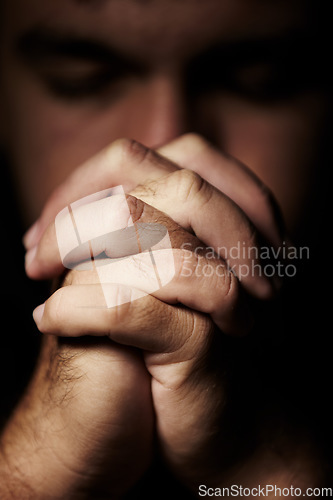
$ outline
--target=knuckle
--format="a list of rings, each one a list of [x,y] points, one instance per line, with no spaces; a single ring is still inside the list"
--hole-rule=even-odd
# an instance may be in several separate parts
[[[196,152],[199,150],[205,149],[208,147],[208,143],[203,137],[198,134],[191,132],[190,132],[181,136],[180,141],[183,145],[192,150]]]
[[[128,154],[131,149],[131,140],[127,138],[121,138],[117,139],[113,142],[112,143],[109,149],[109,151],[115,154],[116,155],[122,156],[126,156]]]
[[[177,224],[164,213],[153,206],[146,203],[142,200],[132,195],[126,195],[129,210],[133,223],[141,222],[142,223],[152,223],[159,224],[166,229],[171,231],[172,233],[176,233],[179,228]]]
[[[182,202],[190,201],[201,193],[206,185],[205,181],[196,173],[190,170],[183,169],[171,174],[176,178],[177,184],[177,194],[179,198]]]
[[[120,158],[122,164],[125,164],[129,162],[134,162],[140,165],[148,156],[152,154],[151,150],[138,142],[134,140],[126,138],[117,139],[112,145],[111,149],[114,154]]]
[[[150,198],[155,199],[158,191],[160,190],[161,186],[165,185],[165,183],[166,179],[161,180],[157,181],[148,181],[144,184],[140,184],[135,187],[131,192],[130,194],[139,198]]]

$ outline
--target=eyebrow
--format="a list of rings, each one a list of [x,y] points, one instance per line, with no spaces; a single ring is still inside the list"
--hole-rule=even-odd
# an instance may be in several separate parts
[[[302,33],[278,37],[247,39],[230,42],[220,42],[213,46],[206,47],[203,51],[192,55],[184,64],[203,67],[214,64],[219,60],[228,65],[234,66],[253,62],[268,61],[273,62],[283,61],[288,62],[295,67],[305,65],[311,66],[318,74],[318,78],[326,77],[325,65],[326,65],[320,50],[321,42],[320,37]],[[106,43],[86,36],[80,33],[64,31],[58,28],[35,27],[19,36],[15,44],[15,49],[21,59],[34,67],[50,60],[59,58],[92,61],[104,64],[109,64],[139,72],[146,71],[149,65],[145,58],[137,54],[129,55],[117,48],[113,48]]]
[[[104,43],[79,34],[64,32],[60,30],[56,30],[41,28],[35,28],[20,36],[15,43],[15,50],[20,57],[25,61],[34,64],[42,63],[51,58],[70,58],[89,61],[92,60],[102,63],[109,63],[118,60],[133,66],[138,66],[137,61],[116,50]]]
[[[60,30],[56,30],[48,28],[33,28],[19,37],[15,44],[15,49],[19,56],[25,61],[33,64],[37,64],[52,58],[71,58],[81,60],[93,60],[102,63],[114,62],[116,60],[121,60],[131,65],[138,66],[138,57],[130,56],[121,52],[118,48],[115,50],[110,46],[98,40],[87,37],[75,32],[71,33]],[[268,39],[270,40],[243,40],[238,42],[228,43],[220,43],[215,46],[204,49],[201,54],[195,54],[193,58],[195,60],[207,57],[212,58],[220,58],[226,62],[233,59],[235,63],[248,60],[254,57],[267,58],[265,57],[277,56],[279,52],[284,53],[286,44],[284,40]]]

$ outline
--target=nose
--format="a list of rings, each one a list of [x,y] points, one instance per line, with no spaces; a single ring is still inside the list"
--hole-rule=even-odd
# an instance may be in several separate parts
[[[188,127],[186,98],[181,79],[176,75],[156,75],[140,89],[135,98],[135,102],[133,106],[133,111],[128,124],[129,133],[128,135],[149,147],[155,148],[170,141],[171,140],[186,132]]]

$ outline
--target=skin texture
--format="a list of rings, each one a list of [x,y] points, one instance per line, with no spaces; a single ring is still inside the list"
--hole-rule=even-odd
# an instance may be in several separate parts
[[[248,241],[252,247],[259,239],[253,231],[253,223],[262,228],[263,234],[278,247],[281,237],[276,211],[259,180],[242,166],[234,167],[231,175],[228,168],[229,160],[219,156],[220,180],[241,176],[249,189],[243,190],[257,192],[256,199],[262,198],[262,206],[251,212],[252,223],[233,201],[204,181],[197,173],[175,168],[175,164],[132,141],[121,140],[82,167],[61,187],[47,205],[39,222],[38,246],[32,246],[26,257],[26,271],[31,278],[50,278],[63,272],[57,245],[53,216],[63,199],[70,201],[86,194],[85,176],[89,178],[92,172],[99,190],[112,185],[110,179],[120,175],[124,183],[134,184],[149,173],[151,181],[138,185],[126,200],[134,222],[162,222],[170,232],[177,277],[156,293],[132,302],[130,299],[122,306],[106,309],[96,271],[69,271],[61,289],[57,290],[45,304],[35,310],[34,317],[41,332],[70,338],[83,335],[107,336],[116,343],[142,350],[144,366],[140,358],[132,358],[131,370],[141,379],[140,390],[149,395],[149,379],[145,383],[142,370],[145,367],[151,378],[151,396],[156,420],[156,433],[164,459],[190,489],[197,491],[200,484],[229,485],[230,476],[221,465],[227,459],[229,434],[232,433],[232,426],[222,424],[226,410],[230,404],[226,394],[224,368],[218,358],[221,331],[228,334],[245,334],[252,325],[247,294],[265,301],[277,292],[273,281],[254,276],[239,286],[237,278],[226,267],[232,263],[227,254],[215,260],[207,258],[206,263],[213,269],[222,264],[226,265],[224,278],[216,281],[216,273],[198,278],[196,273],[200,259],[205,259],[205,253],[192,255],[192,279],[182,278],[184,252],[175,251],[188,242],[193,249],[205,245],[218,249],[220,234],[236,235],[237,241]],[[122,438],[131,442],[131,448],[143,446],[149,458],[149,440],[137,442],[137,437],[149,436],[149,402],[135,407],[134,435],[126,433],[126,418],[134,418],[128,404],[134,400],[127,371],[118,370],[124,400],[124,417],[119,410],[114,414],[112,404],[119,401],[113,397],[105,410],[103,394],[91,411],[98,416],[103,408],[103,420],[108,417],[112,423],[115,417],[121,418],[121,425],[113,424],[117,431],[115,434],[108,428],[96,427],[96,417],[91,432],[99,453],[111,468],[119,456],[104,448],[106,438],[112,444]],[[303,453],[297,447],[283,465],[274,454],[270,458],[264,449],[250,459],[238,479],[251,486],[250,476],[268,478],[277,473],[278,485],[288,485],[288,471],[292,471],[293,480],[300,487],[316,483],[319,478],[315,462],[309,463],[309,453]],[[200,147],[204,158],[215,153],[199,136],[186,136],[179,140],[184,142],[184,150],[190,141],[192,150]],[[208,232],[205,221],[212,218],[214,212],[228,214],[215,233]],[[90,446],[85,439],[79,459],[88,464],[94,458]],[[111,474],[110,495],[122,491],[122,478]],[[137,473],[135,453],[124,457],[134,481]],[[111,344],[109,355],[128,359],[127,346],[113,351]],[[83,420],[81,426],[89,426],[89,410],[76,408]],[[118,298],[125,293],[133,293],[131,287],[119,288],[119,284],[114,284],[114,292]],[[66,477],[66,484],[69,492],[72,488],[77,496],[77,481]],[[94,213],[98,202],[80,208]],[[97,375],[105,377],[105,369],[98,363]],[[64,474],[51,463],[55,478]],[[108,176],[105,171],[105,156],[119,160],[107,162]],[[239,194],[239,204],[245,207],[248,200]],[[112,224],[113,211],[98,216],[109,217]],[[80,394],[80,385],[74,384],[74,394]],[[88,489],[90,477],[81,482]],[[294,464],[304,463],[299,472]],[[35,244],[30,235],[27,246]],[[132,274],[133,289],[138,283]],[[109,165],[113,163],[118,166],[112,169]],[[200,239],[193,237],[193,230]],[[103,479],[103,468],[99,471]]]
[[[299,2],[222,1],[120,1],[44,3],[39,0],[2,2],[4,10],[1,51],[1,112],[3,144],[11,159],[23,216],[27,226],[43,213],[25,239],[27,273],[32,279],[57,278],[57,290],[34,315],[39,331],[48,334],[31,386],[2,435],[0,475],[4,498],[119,498],[144,474],[154,456],[153,439],[155,435],[165,461],[185,485],[196,491],[200,481],[217,486],[240,482],[247,485],[273,481],[280,485],[317,485],[321,478],[318,456],[308,443],[298,446],[291,438],[276,453],[271,436],[247,457],[228,463],[233,426],[224,422],[229,403],[221,357],[223,350],[222,334],[246,334],[252,323],[253,303],[264,308],[280,287],[280,282],[255,278],[240,283],[227,269],[227,264],[240,265],[223,255],[209,265],[225,265],[224,282],[216,284],[212,279],[177,280],[157,294],[115,310],[77,314],[77,304],[95,298],[94,307],[104,306],[96,275],[74,270],[58,280],[64,270],[55,241],[53,220],[58,212],[74,200],[111,186],[123,184],[134,215],[146,222],[161,220],[173,235],[172,244],[181,271],[181,244],[216,246],[243,241],[259,246],[265,242],[278,247],[286,237],[275,199],[279,202],[289,233],[299,225],[311,184],[312,162],[319,148],[318,138],[325,115],[325,97],[318,85],[304,86],[284,96],[264,98],[274,58],[263,59],[261,53],[271,40],[297,39],[307,32],[308,19]],[[235,47],[254,42],[256,58],[240,62]],[[75,337],[90,334],[112,339],[60,339],[51,335]],[[103,75],[103,85],[91,85],[91,78]],[[199,259],[194,253],[191,264],[195,270]],[[188,130],[201,134],[183,136]],[[125,463],[126,478],[120,473]],[[40,53],[35,46],[48,48]]]

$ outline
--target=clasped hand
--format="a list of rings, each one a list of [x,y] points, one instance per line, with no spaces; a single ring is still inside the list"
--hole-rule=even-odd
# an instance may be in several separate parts
[[[269,278],[260,272],[259,256],[248,250],[236,256],[233,248],[252,249],[264,244],[276,247],[282,242],[276,207],[268,190],[245,166],[223,155],[197,135],[186,135],[155,151],[129,140],[118,140],[74,172],[71,176],[51,197],[34,227],[26,236],[26,273],[33,279],[56,278],[64,273],[64,265],[59,252],[54,219],[58,212],[74,201],[95,192],[118,185],[124,186],[129,211],[134,224],[155,223],[163,225],[169,233],[175,272],[173,279],[163,287],[136,300],[132,300],[140,286],[136,274],[127,278],[126,284],[109,283],[109,291],[120,305],[108,308],[96,269],[67,271],[60,287],[33,314],[41,333],[63,337],[102,336],[110,338],[108,352],[103,354],[103,374],[107,369],[108,355],[116,369],[103,378],[110,390],[100,397],[109,399],[109,405],[102,404],[104,421],[110,423],[99,430],[94,446],[103,447],[107,437],[109,459],[113,452],[116,463],[118,450],[122,447],[131,450],[125,461],[140,461],[139,453],[134,453],[140,436],[155,432],[165,460],[181,479],[194,489],[204,480],[217,485],[224,473],[219,468],[218,458],[223,435],[222,420],[226,404],[218,339],[224,335],[244,335],[250,331],[254,323],[251,307],[253,299],[263,301],[273,298],[279,285],[276,278]],[[87,222],[86,232],[100,207],[97,201],[81,207]],[[150,395],[143,407],[132,408],[131,399],[135,393],[144,391]],[[81,361],[80,368],[86,375],[100,368]],[[94,425],[90,417],[101,408],[97,403],[88,420],[82,415],[82,427]],[[149,464],[149,458],[141,468],[133,465],[133,482]],[[146,448],[146,456],[152,455],[152,438],[139,446]],[[245,267],[256,270],[239,279],[239,271]],[[102,216],[112,223],[115,214],[104,212]],[[101,249],[108,257],[108,247]],[[124,489],[132,481],[128,477]],[[116,388],[118,383],[122,389],[121,394]]]

